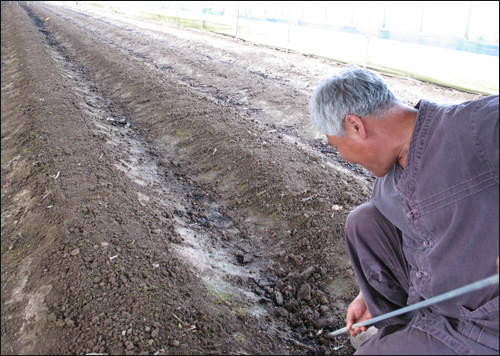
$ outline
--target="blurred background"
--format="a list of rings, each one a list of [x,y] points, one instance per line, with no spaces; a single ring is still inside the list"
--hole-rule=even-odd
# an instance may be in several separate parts
[[[142,17],[176,26],[190,27],[213,32],[280,49],[318,56],[334,60],[469,91],[490,94],[498,94],[499,82],[499,1],[266,1],[75,1],[58,3],[97,7],[126,16]]]

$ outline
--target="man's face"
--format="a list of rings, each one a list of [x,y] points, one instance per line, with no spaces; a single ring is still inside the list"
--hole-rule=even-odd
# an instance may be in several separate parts
[[[384,176],[393,166],[396,160],[390,160],[382,154],[381,150],[379,150],[369,141],[364,141],[355,136],[350,135],[347,131],[345,136],[341,137],[326,135],[329,143],[338,150],[338,151],[346,161],[360,165],[372,172],[375,176],[380,177]]]

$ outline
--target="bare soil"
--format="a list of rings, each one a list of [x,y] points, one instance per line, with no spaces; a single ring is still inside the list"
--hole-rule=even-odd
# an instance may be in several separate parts
[[[361,167],[345,162],[310,122],[307,106],[312,89],[324,77],[343,69],[346,65],[323,59],[255,45],[240,40],[201,31],[124,18],[85,9],[37,4],[22,6],[4,1],[1,8],[1,267],[1,354],[350,354],[354,351],[346,334],[329,341],[323,335],[343,326],[347,305],[358,292],[344,243],[344,222],[351,209],[368,200],[375,177]],[[479,96],[400,77],[384,76],[399,98],[414,106],[422,97],[440,102],[460,102]]]

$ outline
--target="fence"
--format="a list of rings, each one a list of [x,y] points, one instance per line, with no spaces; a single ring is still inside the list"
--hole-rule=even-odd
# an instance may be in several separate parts
[[[115,12],[165,22],[173,25],[191,27],[236,37],[255,43],[327,58],[439,84],[464,90],[489,94],[498,94],[499,83],[498,2],[469,1],[465,2],[415,1],[411,2],[365,1],[193,1],[77,1],[72,4],[95,6]]]

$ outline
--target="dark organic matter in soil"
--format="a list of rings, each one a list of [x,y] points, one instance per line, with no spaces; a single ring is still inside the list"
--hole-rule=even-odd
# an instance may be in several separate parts
[[[322,335],[344,325],[345,310],[358,291],[344,244],[343,232],[346,216],[354,207],[368,200],[374,178],[362,168],[345,162],[310,123],[306,104],[315,85],[325,76],[346,67],[332,61],[258,46],[215,34],[100,13],[80,7],[72,8],[31,2],[30,6],[2,1],[1,15],[1,152],[2,354],[349,354],[354,352],[346,335],[328,341]],[[399,98],[412,105],[424,98],[440,102],[471,100],[475,95],[409,79],[385,76]]]

